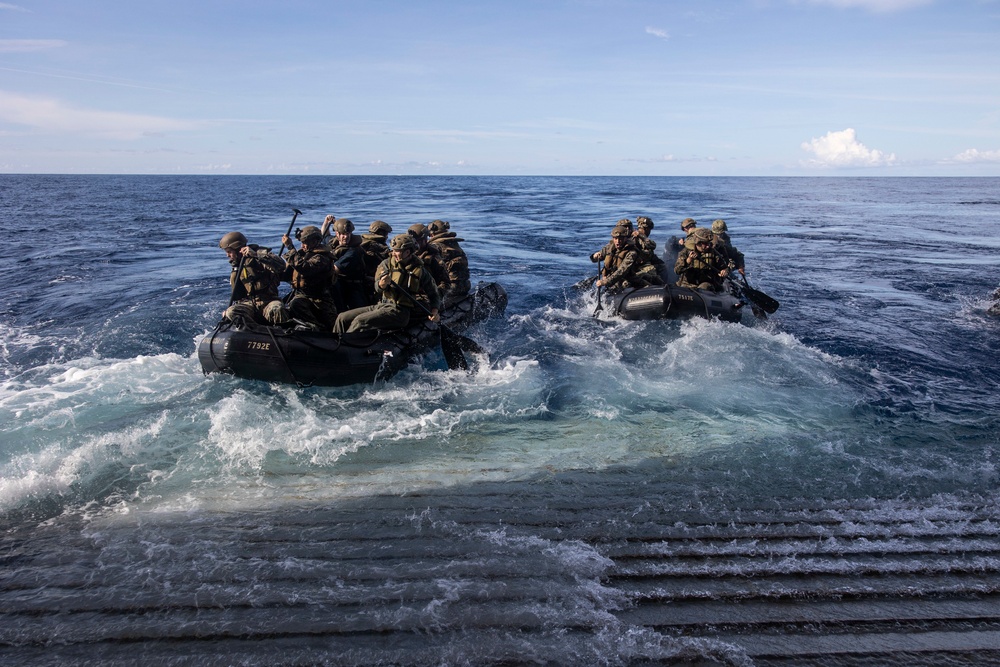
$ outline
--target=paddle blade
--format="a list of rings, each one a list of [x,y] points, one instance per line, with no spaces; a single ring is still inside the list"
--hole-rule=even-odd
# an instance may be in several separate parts
[[[768,295],[752,288],[748,286],[744,287],[747,297],[767,313],[772,314],[779,308],[780,303]]]
[[[780,304],[777,300],[762,292],[751,287],[743,277],[741,289],[744,295],[755,305],[767,313],[772,314],[779,308]]]
[[[442,326],[440,329],[442,350],[449,368],[453,370],[469,370],[469,364],[463,352],[467,351],[476,354],[486,354],[486,350],[475,341],[470,338],[456,333],[449,328]]]
[[[461,349],[449,344],[442,338],[442,350],[449,370],[460,370],[469,371],[469,365]]]

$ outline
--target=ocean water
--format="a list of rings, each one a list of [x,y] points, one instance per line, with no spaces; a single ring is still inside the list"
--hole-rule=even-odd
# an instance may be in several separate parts
[[[1000,179],[408,177],[189,177],[0,175],[0,228],[7,247],[0,311],[0,661],[6,664],[314,665],[979,664],[1000,659],[1000,321],[986,312],[1000,278]],[[320,223],[328,212],[366,224],[382,218],[400,232],[413,223],[449,219],[469,256],[474,281],[500,281],[511,295],[507,314],[466,332],[490,351],[472,373],[448,372],[439,352],[429,352],[387,383],[343,388],[299,388],[202,373],[194,352],[198,339],[213,328],[228,299],[228,265],[216,242],[230,230],[276,248],[297,207],[297,226]],[[783,304],[768,320],[629,322],[594,316],[596,295],[569,287],[596,270],[586,257],[606,242],[616,219],[652,216],[661,248],[688,215],[704,226],[721,217],[746,258],[749,282]]]

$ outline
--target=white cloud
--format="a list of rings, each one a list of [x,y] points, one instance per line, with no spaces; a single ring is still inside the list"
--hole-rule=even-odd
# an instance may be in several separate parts
[[[646,33],[654,36],[661,39],[669,39],[670,36],[668,32],[662,29],[657,28],[648,26],[644,29]]]
[[[54,99],[13,94],[0,90],[0,122],[32,127],[45,132],[93,135],[122,140],[131,140],[164,132],[195,129],[197,123],[147,115],[97,110],[74,108]]]
[[[827,5],[839,8],[861,8],[874,13],[888,13],[906,10],[930,4],[934,1],[932,0],[809,0],[810,4],[819,5]]]
[[[28,10],[22,7],[8,3],[4,3],[0,2],[0,10],[7,10],[24,12],[28,12]]]
[[[956,162],[967,163],[1000,162],[1000,150],[982,151],[973,148],[964,151],[951,159]]]
[[[896,163],[896,156],[892,153],[887,155],[881,151],[868,148],[857,140],[855,129],[850,128],[837,132],[829,131],[826,135],[801,144],[802,149],[814,153],[815,157],[805,162],[808,166],[827,167],[869,167],[890,166]]]
[[[62,47],[67,45],[67,42],[63,40],[47,39],[0,39],[0,53],[25,52],[33,52]]]

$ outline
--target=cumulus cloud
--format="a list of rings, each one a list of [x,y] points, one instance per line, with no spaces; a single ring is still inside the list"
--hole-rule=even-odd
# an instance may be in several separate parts
[[[952,161],[964,163],[1000,162],[1000,150],[982,151],[973,148],[962,152],[954,157]]]
[[[46,132],[58,133],[86,134],[122,140],[131,140],[164,132],[194,129],[196,123],[155,116],[70,107],[55,99],[14,94],[0,90],[0,122],[26,126]]]
[[[63,47],[68,43],[63,40],[47,39],[0,39],[0,53],[23,52],[32,52]]]
[[[665,30],[649,26],[644,29],[646,33],[654,36],[661,39],[669,39],[669,33]]]
[[[832,131],[823,136],[801,144],[802,149],[812,153],[816,156],[805,163],[811,166],[822,167],[871,167],[890,166],[896,163],[896,157],[894,153],[886,154],[878,150],[870,149],[858,141],[854,129],[850,128],[837,132]]]
[[[826,5],[838,8],[859,8],[867,10],[874,13],[888,13],[906,10],[930,4],[934,1],[932,0],[808,0],[810,4],[817,5]]]

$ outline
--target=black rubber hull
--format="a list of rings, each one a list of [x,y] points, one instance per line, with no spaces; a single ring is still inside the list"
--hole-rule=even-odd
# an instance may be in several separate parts
[[[697,317],[714,318],[732,322],[739,322],[742,318],[743,300],[726,293],[717,293],[673,285],[666,285],[629,290],[613,297],[614,312],[623,319],[634,320],[668,319]]]
[[[413,356],[440,345],[441,333],[438,327],[424,320],[403,330],[390,332],[366,332],[339,335],[334,333],[291,331],[278,327],[222,324],[200,341],[197,356],[205,373],[220,372],[250,379],[306,385],[341,386],[386,380],[406,366]],[[507,305],[507,294],[497,283],[479,284],[473,294],[445,311],[441,322],[458,333],[485,318],[502,315]]]

